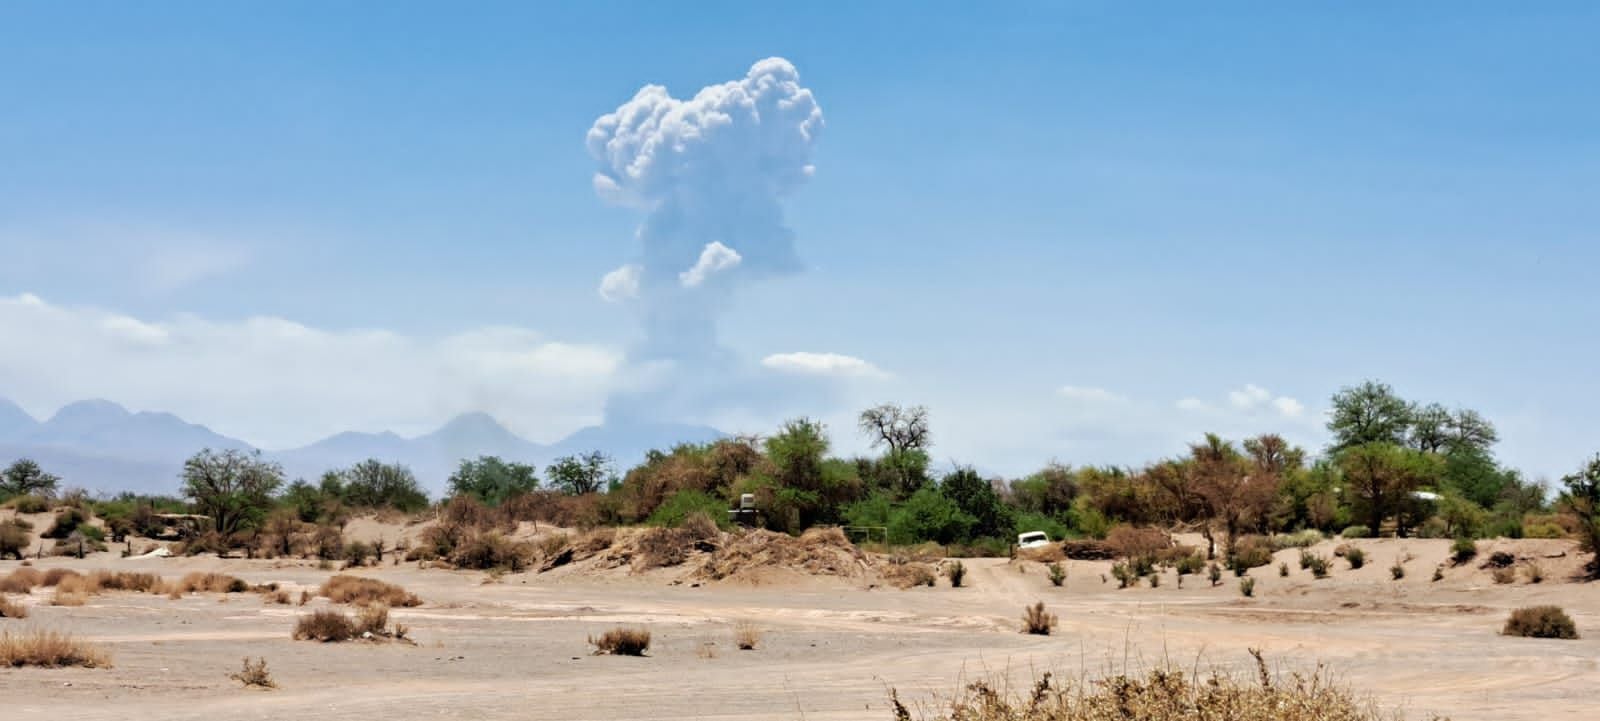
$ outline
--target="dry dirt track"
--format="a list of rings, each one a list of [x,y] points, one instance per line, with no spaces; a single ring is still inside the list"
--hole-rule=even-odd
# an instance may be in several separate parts
[[[515,575],[485,586],[483,574],[391,567],[359,571],[401,584],[423,597],[425,606],[394,611],[393,620],[411,625],[418,646],[294,642],[287,635],[299,608],[263,604],[255,595],[195,595],[175,601],[159,596],[107,593],[78,608],[49,607],[47,590],[34,591],[29,620],[0,620],[0,629],[44,627],[71,631],[109,646],[117,664],[111,670],[0,670],[0,717],[7,719],[628,719],[887,719],[886,690],[896,686],[904,699],[952,689],[964,678],[1008,673],[1020,683],[1039,670],[1095,675],[1111,668],[1170,662],[1185,666],[1246,665],[1246,647],[1261,647],[1286,672],[1325,662],[1346,681],[1419,719],[1436,712],[1458,719],[1593,719],[1592,690],[1600,675],[1600,586],[1568,583],[1495,586],[1479,571],[1458,568],[1438,584],[1428,580],[1446,541],[1373,541],[1367,568],[1352,572],[1341,562],[1332,579],[1316,581],[1298,568],[1285,580],[1272,568],[1257,569],[1257,599],[1242,599],[1231,576],[1218,588],[1191,576],[1180,589],[1169,572],[1162,587],[1119,590],[1099,578],[1107,563],[1072,562],[1066,590],[1049,587],[1041,565],[969,560],[969,588],[861,589],[827,581],[771,587],[671,585],[668,572],[639,577]],[[47,561],[40,565],[151,570],[173,577],[191,570],[224,570],[252,581],[314,587],[330,574],[310,566],[210,559],[122,560],[107,556],[85,561]],[[1550,601],[1567,607],[1587,638],[1568,642],[1504,638],[1496,632],[1511,607]],[[649,659],[587,656],[586,636],[620,623],[648,625],[656,636]],[[226,678],[245,654],[265,657],[282,688],[272,692],[246,691]],[[1042,599],[1062,620],[1056,636],[1019,635],[1015,624],[1023,604]],[[730,627],[738,619],[756,620],[766,631],[763,648],[749,653],[732,649]],[[1416,556],[1404,581],[1390,581],[1387,566],[1402,552]],[[700,652],[714,642],[714,659]]]

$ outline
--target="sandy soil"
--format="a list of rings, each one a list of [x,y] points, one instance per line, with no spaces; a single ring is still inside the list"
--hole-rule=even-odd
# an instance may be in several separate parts
[[[1593,687],[1600,678],[1600,586],[1568,581],[1580,561],[1571,543],[1558,541],[1485,542],[1480,560],[1499,546],[1540,561],[1550,576],[1543,584],[1496,585],[1477,567],[1447,569],[1444,581],[1429,580],[1448,552],[1446,540],[1360,541],[1370,560],[1358,571],[1339,561],[1331,579],[1315,580],[1296,565],[1297,550],[1280,552],[1293,573],[1281,579],[1275,567],[1256,569],[1256,598],[1242,599],[1231,575],[1217,588],[1198,576],[1179,584],[1169,571],[1159,588],[1116,589],[1116,581],[1102,582],[1108,562],[1070,562],[1066,588],[1051,588],[1041,563],[970,559],[967,588],[870,589],[835,579],[764,584],[692,584],[671,568],[643,574],[516,574],[488,584],[483,573],[416,569],[414,564],[352,570],[406,586],[425,600],[424,606],[392,611],[392,620],[409,625],[418,645],[296,642],[288,637],[295,617],[309,608],[268,604],[254,594],[165,596],[108,592],[77,608],[50,607],[48,589],[21,598],[33,614],[26,620],[0,619],[0,631],[39,627],[69,631],[104,645],[115,657],[112,669],[0,669],[0,717],[8,719],[321,719],[376,718],[509,719],[888,719],[887,688],[913,700],[952,690],[965,679],[1007,674],[1020,684],[1043,669],[1074,675],[1162,663],[1247,668],[1247,647],[1259,647],[1285,673],[1325,663],[1344,681],[1417,719],[1437,712],[1458,719],[1593,719]],[[103,553],[88,559],[45,559],[34,566],[155,571],[172,578],[194,570],[223,570],[257,583],[280,582],[296,594],[332,575],[311,563],[203,558],[129,559]],[[1571,612],[1585,638],[1577,641],[1530,640],[1497,635],[1510,608],[1554,602]],[[619,624],[648,625],[656,639],[647,658],[589,656],[586,637]],[[266,657],[280,690],[246,690],[228,679],[244,655]],[[1020,610],[1039,599],[1062,619],[1056,635],[1044,638],[1017,633]],[[732,625],[752,620],[765,631],[760,649],[740,652],[732,646]],[[1409,554],[1406,579],[1391,581],[1388,566]]]

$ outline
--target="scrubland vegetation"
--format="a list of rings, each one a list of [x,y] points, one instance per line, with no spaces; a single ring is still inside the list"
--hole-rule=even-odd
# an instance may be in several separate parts
[[[933,715],[915,717],[895,692],[891,691],[891,709],[896,721],[920,718],[930,721],[1108,721],[1115,718],[1142,721],[1201,721],[1220,718],[1229,721],[1385,721],[1398,718],[1329,679],[1321,669],[1280,679],[1269,673],[1259,654],[1254,651],[1258,672],[1255,678],[1243,679],[1224,673],[1203,674],[1172,668],[1157,669],[1144,674],[1128,673],[1091,681],[1069,679],[1063,683],[1045,672],[1026,693],[1010,692],[983,680],[969,684],[941,704]]]
[[[103,668],[110,666],[110,656],[99,648],[78,640],[70,635],[52,631],[38,630],[14,633],[8,630],[0,630],[0,667],[19,667],[30,666],[50,668],[65,667]]]

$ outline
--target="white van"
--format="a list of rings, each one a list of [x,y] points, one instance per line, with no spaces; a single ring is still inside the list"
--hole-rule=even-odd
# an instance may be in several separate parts
[[[1018,547],[1024,549],[1038,548],[1047,546],[1051,543],[1048,536],[1045,532],[1035,531],[1019,534],[1017,540]]]

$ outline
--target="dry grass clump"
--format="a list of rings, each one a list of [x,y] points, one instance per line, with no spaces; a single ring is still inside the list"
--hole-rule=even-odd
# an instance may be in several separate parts
[[[1519,608],[1513,611],[1502,631],[1502,635],[1538,638],[1563,639],[1575,639],[1579,638],[1574,621],[1559,607],[1550,605]]]
[[[9,593],[26,594],[31,593],[33,588],[42,584],[43,575],[36,569],[29,567],[19,567],[0,580],[0,593]]]
[[[1225,674],[1200,674],[1171,669],[1154,670],[1144,675],[1125,674],[1093,681],[1069,681],[1059,685],[1049,673],[1042,675],[1027,695],[1012,693],[982,681],[968,685],[940,708],[928,721],[1109,721],[1114,719],[1135,721],[1384,721],[1395,717],[1347,689],[1332,683],[1321,668],[1307,675],[1296,673],[1286,680],[1272,678],[1258,657],[1258,678],[1244,679]],[[891,689],[891,707],[896,721],[912,721],[912,714]]]
[[[23,619],[28,616],[27,608],[5,596],[0,596],[0,618]]]
[[[248,657],[244,657],[241,671],[229,675],[230,679],[241,682],[247,688],[251,687],[267,689],[277,689],[277,683],[272,679],[264,658],[258,658],[253,664]]]
[[[1516,569],[1511,566],[1493,568],[1491,572],[1491,577],[1496,584],[1510,584],[1514,582],[1516,578]]]
[[[313,640],[325,643],[347,641],[356,636],[356,623],[346,614],[332,610],[322,609],[298,618],[292,634],[293,640]]]
[[[1523,569],[1529,584],[1541,584],[1545,577],[1545,573],[1542,566],[1536,562],[1529,562]]]
[[[58,588],[53,595],[49,605],[63,607],[80,607],[87,603],[88,596],[85,592],[68,590],[64,591]]]
[[[387,633],[389,617],[389,608],[381,604],[371,604],[361,608],[356,617],[355,626],[356,635],[371,634],[375,636],[381,636]]]
[[[70,569],[58,568],[52,568],[44,572],[38,585],[49,587],[57,586],[62,580],[71,577],[81,576],[78,572]]]
[[[934,586],[937,576],[928,564],[895,558],[882,569],[882,576],[886,582],[900,589],[906,589],[918,586]]]
[[[1047,566],[1048,572],[1048,577],[1052,585],[1058,587],[1063,586],[1067,578],[1067,571],[1060,562],[1052,562]]]
[[[327,597],[335,603],[347,603],[359,605],[382,604],[389,607],[412,607],[422,605],[420,599],[400,586],[369,578],[346,575],[337,575],[332,577],[319,588],[318,594]]]
[[[1023,615],[1022,632],[1034,635],[1050,635],[1058,620],[1056,616],[1047,612],[1042,600],[1031,606],[1027,606]]]
[[[202,592],[223,593],[243,593],[251,590],[250,585],[241,579],[226,574],[194,572],[187,574],[180,579],[170,591],[174,594]]]
[[[110,656],[99,648],[68,635],[52,631],[33,630],[21,633],[0,632],[0,667],[17,667],[32,666],[49,668],[66,667],[103,668],[110,666]]]
[[[595,647],[594,655],[617,655],[644,656],[651,643],[651,632],[647,629],[639,629],[618,627],[605,632],[598,637],[590,636],[588,642]]]
[[[741,650],[752,650],[756,649],[761,640],[762,635],[760,630],[755,624],[748,622],[740,622],[734,626],[734,642],[736,647]]]

